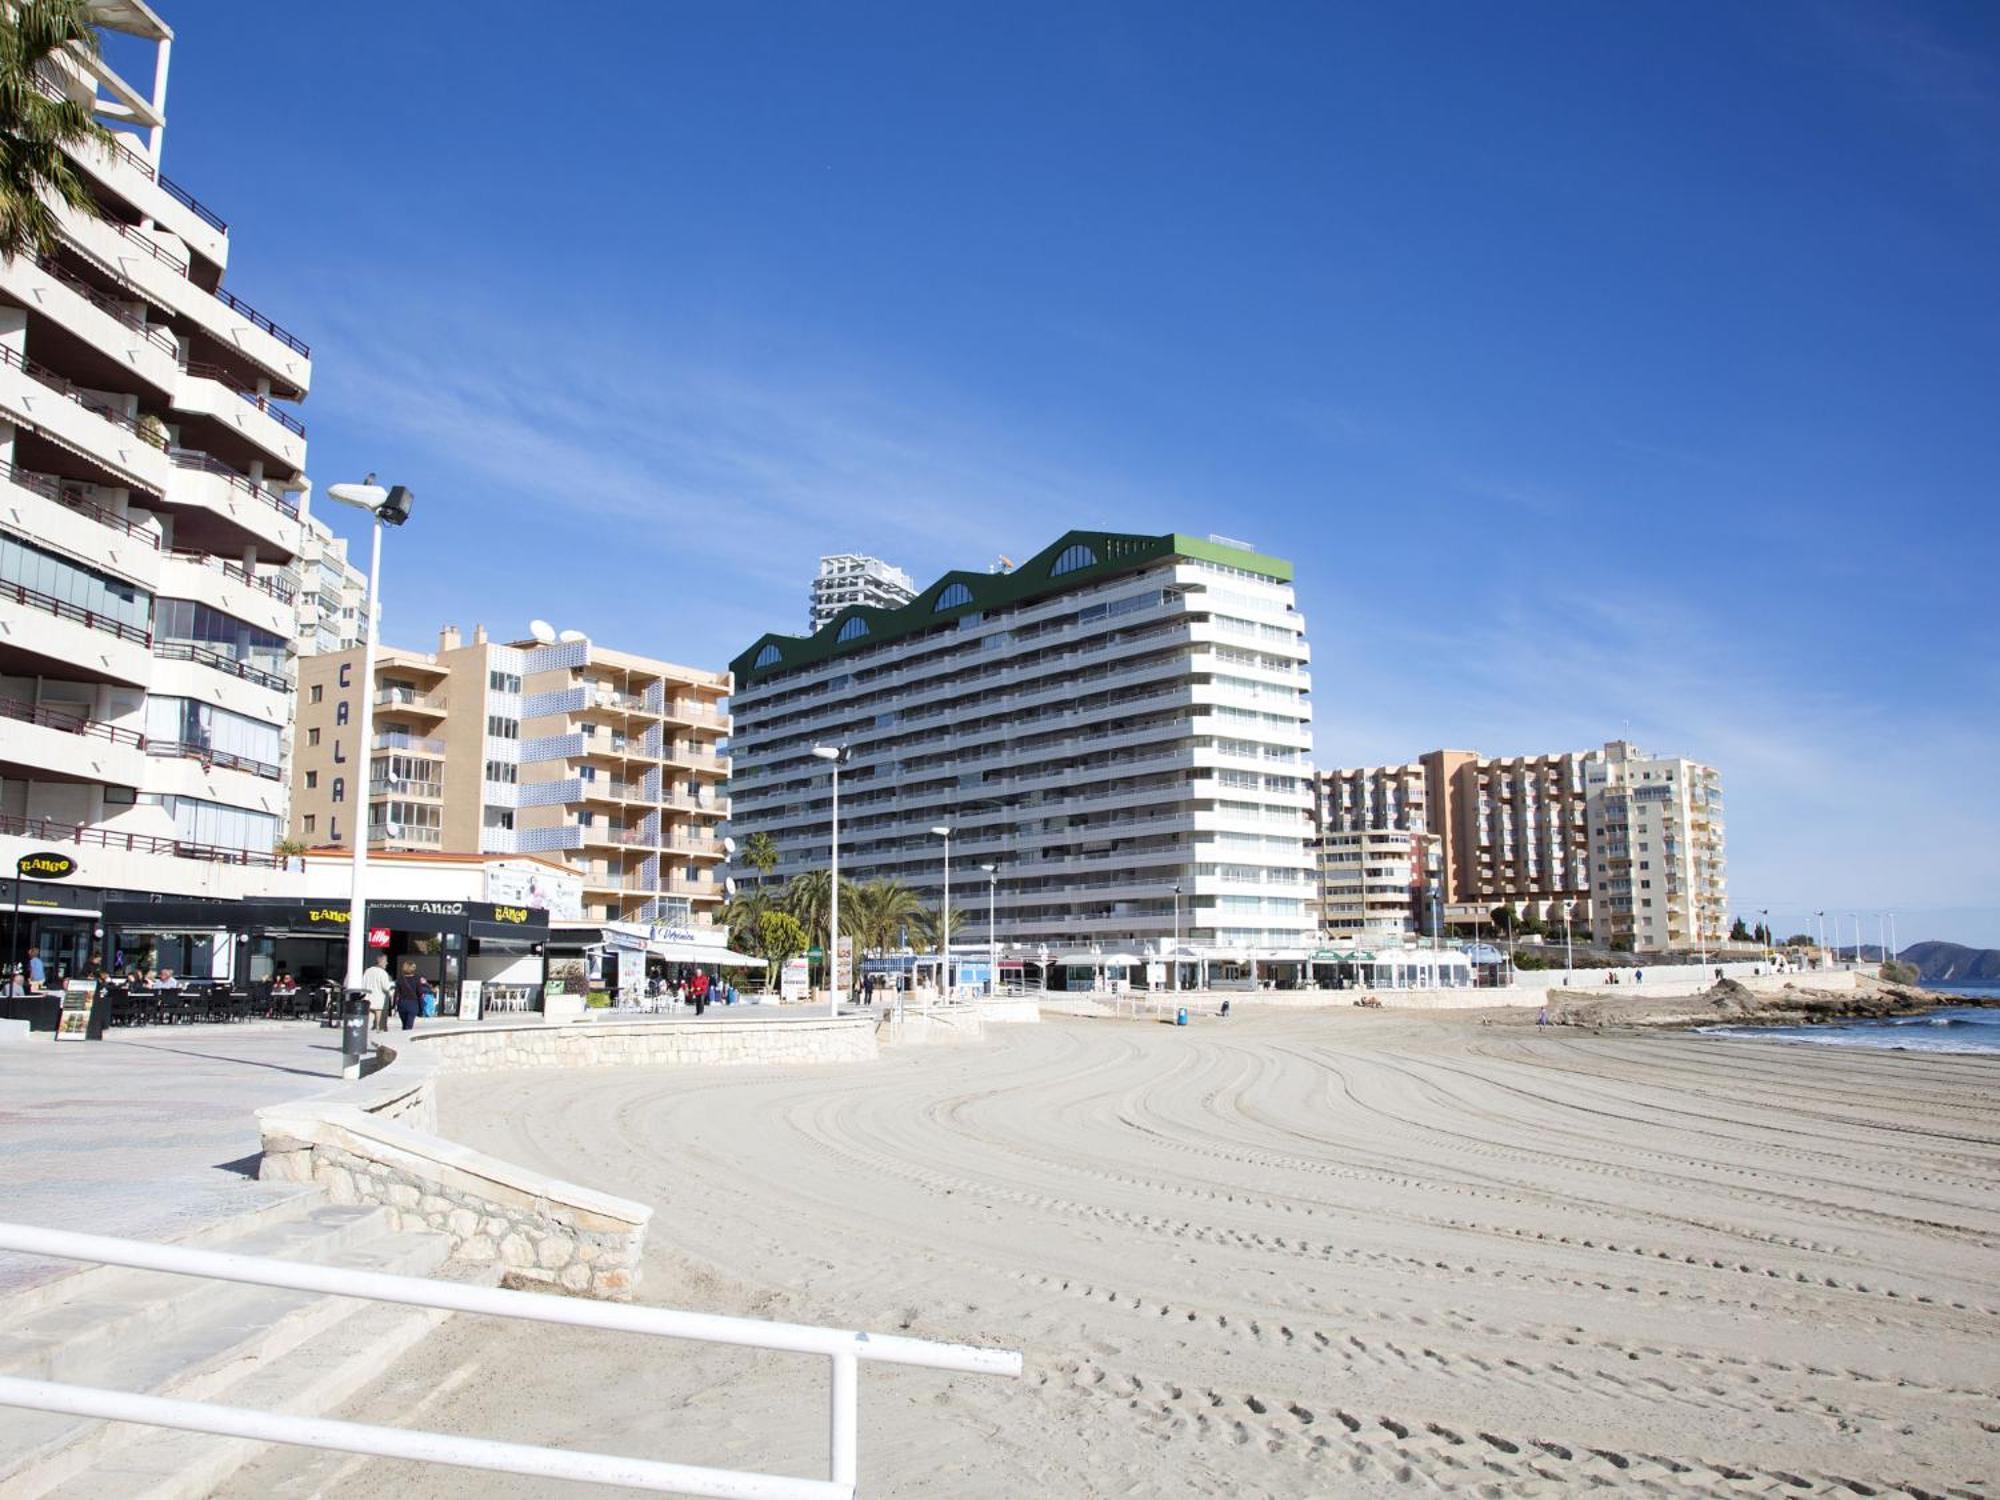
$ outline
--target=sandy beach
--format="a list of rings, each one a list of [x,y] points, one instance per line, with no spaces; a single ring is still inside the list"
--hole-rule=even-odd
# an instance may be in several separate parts
[[[862,1375],[862,1492],[875,1496],[1533,1494],[1986,1495],[2000,1469],[2000,1063],[1982,1058],[1865,1053],[1674,1035],[1594,1034],[1481,1024],[1480,1016],[1336,1012],[1239,1015],[1190,1027],[1073,1018],[999,1030],[985,1047],[892,1053],[874,1066],[787,1072],[591,1072],[449,1079],[442,1128],[482,1149],[656,1204],[642,1301],[1021,1347],[1029,1370],[1019,1383],[872,1368]],[[456,1318],[349,1407],[349,1416],[690,1461],[824,1474],[825,1371],[822,1362]],[[294,1455],[253,1464],[226,1493],[355,1497],[584,1494],[568,1487]]]

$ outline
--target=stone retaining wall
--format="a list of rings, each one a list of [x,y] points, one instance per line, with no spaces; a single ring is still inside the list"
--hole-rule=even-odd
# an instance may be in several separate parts
[[[561,1025],[538,1023],[500,1027],[432,1028],[412,1034],[413,1051],[434,1061],[440,1074],[546,1067],[811,1065],[871,1061],[878,1056],[873,1019],[861,1016],[753,1020],[712,1016],[703,1018],[600,1021]]]
[[[887,1011],[876,1021],[876,1034],[883,1045],[896,1046],[962,1045],[983,1042],[985,1022],[982,1005],[938,1006],[928,1010],[912,1007]]]

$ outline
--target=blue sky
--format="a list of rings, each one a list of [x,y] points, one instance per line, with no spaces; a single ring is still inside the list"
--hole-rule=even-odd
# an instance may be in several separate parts
[[[821,551],[872,550],[928,577],[1036,549],[1070,526],[1228,533],[1294,559],[1313,644],[1320,764],[1402,759],[1442,744],[1504,753],[1589,746],[1619,734],[1723,768],[1734,903],[1790,930],[1812,909],[1898,910],[1898,935],[2000,944],[2000,654],[1994,650],[2000,368],[2000,9],[1981,4],[1055,5],[629,4],[576,31],[548,4],[261,6],[179,2],[165,168],[232,221],[231,288],[314,344],[310,469],[320,485],[370,469],[417,490],[419,512],[390,552],[385,637],[422,647],[444,620],[516,633],[534,613],[625,647],[716,668],[766,628],[797,628]]]

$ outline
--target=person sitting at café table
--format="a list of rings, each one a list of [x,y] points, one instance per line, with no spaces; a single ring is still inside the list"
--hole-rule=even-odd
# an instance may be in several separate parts
[[[156,987],[163,990],[179,990],[180,984],[169,967],[168,969],[159,970],[156,982]]]
[[[276,974],[273,981],[273,989],[274,993],[288,994],[295,993],[298,987],[295,979],[281,967]]]

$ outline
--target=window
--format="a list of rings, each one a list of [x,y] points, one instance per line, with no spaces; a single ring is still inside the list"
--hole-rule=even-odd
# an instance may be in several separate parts
[[[323,685],[319,684],[315,684],[311,687],[309,701],[314,704],[320,703],[323,698]]]
[[[494,669],[489,671],[488,685],[491,691],[518,694],[522,691],[522,683],[519,675]]]
[[[332,779],[331,786],[331,799],[333,803],[338,804],[343,803],[345,799],[345,778],[337,776]]]
[[[346,725],[349,721],[349,702],[343,699],[336,703],[335,720],[336,725]]]
[[[90,612],[141,633],[147,630],[152,607],[151,597],[130,584],[76,564],[6,535],[0,538],[0,580]]]
[[[308,814],[303,817],[303,831],[309,835],[316,833],[317,815]]]
[[[1073,544],[1062,552],[1051,566],[1048,577],[1054,578],[1094,565],[1099,561],[1096,553],[1088,546],[1081,544]]]
[[[518,765],[513,762],[497,760],[486,760],[484,770],[485,781],[506,784],[516,784],[518,780]]]
[[[161,754],[206,753],[227,764],[242,763],[242,768],[276,775],[283,758],[282,727],[195,700],[160,695],[147,698],[146,735],[153,748]]]
[[[319,747],[321,733],[320,729],[315,727],[308,730],[308,747]]]
[[[318,771],[310,770],[305,773],[304,783],[307,790],[317,789],[318,783]]]
[[[160,598],[155,606],[155,631],[156,639],[199,647],[235,663],[279,678],[285,673],[288,639],[194,600]]]
[[[508,739],[518,739],[520,731],[520,720],[500,715],[488,715],[486,727],[487,735],[495,738]]]
[[[869,634],[869,626],[866,620],[859,617],[852,617],[841,626],[836,637],[836,642],[845,642],[863,637]]]
[[[164,795],[158,800],[172,818],[176,837],[190,842],[228,848],[266,852],[271,851],[279,836],[279,823],[275,815],[184,796]]]
[[[942,591],[933,605],[934,613],[967,605],[973,602],[973,596],[968,586],[960,582],[954,582]]]
[[[767,644],[758,653],[753,662],[754,668],[761,668],[777,664],[781,659],[781,652],[775,644]]]

